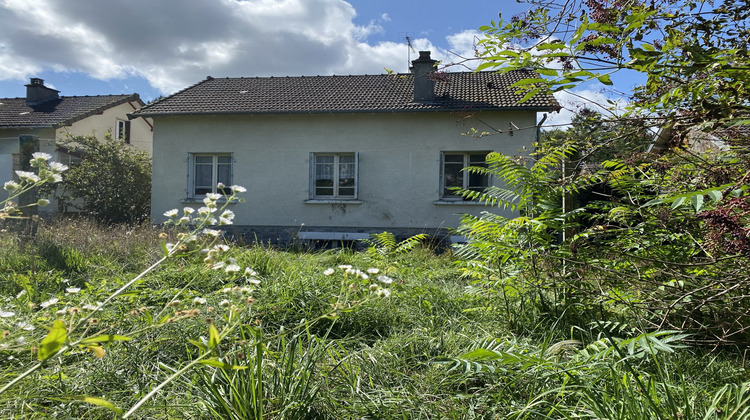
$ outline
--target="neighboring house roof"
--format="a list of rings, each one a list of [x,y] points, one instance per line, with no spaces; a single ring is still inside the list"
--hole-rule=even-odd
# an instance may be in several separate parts
[[[129,95],[74,96],[54,98],[28,106],[26,98],[0,98],[0,128],[24,128],[61,127],[102,112],[107,109],[128,102],[137,102],[141,105],[145,105],[136,93]]]
[[[133,112],[131,116],[148,117],[164,115],[237,114],[329,113],[443,111],[506,110],[557,111],[560,107],[552,95],[538,94],[521,103],[524,94],[511,84],[521,80],[539,76],[531,71],[520,70],[506,73],[484,72],[457,72],[435,73],[431,78],[434,82],[434,101],[414,102],[414,74],[400,74],[335,76],[267,77],[241,78],[208,78],[175,94]]]

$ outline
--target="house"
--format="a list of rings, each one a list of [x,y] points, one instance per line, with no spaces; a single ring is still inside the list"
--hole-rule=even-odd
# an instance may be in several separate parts
[[[410,74],[295,77],[209,78],[130,114],[134,117],[148,117],[154,120],[152,212],[153,222],[164,222],[164,211],[185,206],[200,207],[205,194],[220,192],[216,184],[244,186],[246,202],[234,205],[235,219],[234,231],[263,241],[314,240],[358,240],[386,230],[401,238],[416,233],[443,234],[460,223],[460,214],[488,210],[481,204],[463,199],[450,188],[457,187],[482,190],[494,180],[460,171],[466,166],[482,164],[488,151],[517,155],[524,147],[528,151],[537,136],[537,112],[559,109],[554,97],[540,94],[521,104],[522,95],[509,85],[535,74],[522,70],[503,74],[484,72],[438,73],[429,52],[421,52]],[[464,135],[472,130],[493,132],[485,136]]]
[[[128,114],[144,106],[138,95],[60,96],[58,91],[44,85],[44,80],[33,77],[26,86],[26,98],[0,98],[0,180],[5,181],[13,179],[14,171],[22,169],[27,165],[31,153],[38,151],[49,153],[55,160],[67,164],[75,163],[78,158],[75,152],[65,149],[60,142],[70,135],[94,135],[102,141],[108,132],[115,138],[151,154],[153,127],[151,121],[145,118],[129,119]],[[60,209],[53,205],[39,209],[41,213],[50,213]]]

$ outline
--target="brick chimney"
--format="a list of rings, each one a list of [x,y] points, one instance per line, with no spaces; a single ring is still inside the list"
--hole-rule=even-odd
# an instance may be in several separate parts
[[[430,51],[419,51],[419,58],[412,61],[412,72],[414,76],[414,102],[421,103],[429,103],[433,102],[435,97],[434,88],[435,83],[430,76],[436,69],[435,68],[436,60],[431,59],[430,55]]]
[[[50,100],[59,98],[59,91],[49,88],[44,85],[44,80],[39,78],[31,78],[29,84],[25,85],[27,89],[26,94],[26,102],[29,106],[38,104]]]

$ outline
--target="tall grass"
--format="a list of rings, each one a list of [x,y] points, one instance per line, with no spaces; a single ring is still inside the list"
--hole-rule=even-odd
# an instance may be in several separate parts
[[[88,334],[129,334],[133,340],[101,343],[105,354],[101,358],[88,346],[75,347],[56,356],[0,398],[0,418],[111,418],[113,411],[102,400],[124,411],[161,387],[131,415],[137,418],[380,418],[384,419],[587,418],[679,418],[738,419],[747,416],[748,376],[740,354],[704,352],[699,348],[681,347],[679,332],[644,336],[622,323],[596,324],[574,308],[554,313],[545,312],[530,292],[514,290],[512,280],[475,283],[461,276],[450,253],[437,254],[421,246],[405,253],[385,256],[351,251],[289,252],[262,246],[249,246],[230,250],[227,255],[255,271],[260,284],[251,284],[243,277],[229,277],[187,257],[168,260],[94,315],[97,323],[87,323]],[[134,229],[103,227],[78,219],[40,225],[34,238],[23,239],[11,232],[0,233],[0,311],[15,313],[0,321],[7,334],[0,341],[1,386],[37,359],[31,350],[43,340],[59,311],[86,304],[100,302],[161,255],[162,230],[146,226]],[[390,297],[379,297],[364,289],[366,281],[339,268],[343,264],[359,270],[378,269],[368,282],[383,274],[389,278]],[[210,348],[212,324],[221,335]],[[34,331],[18,327],[20,319],[35,325]],[[164,382],[187,366],[191,366],[172,381]],[[59,300],[44,309],[40,305],[54,298]]]

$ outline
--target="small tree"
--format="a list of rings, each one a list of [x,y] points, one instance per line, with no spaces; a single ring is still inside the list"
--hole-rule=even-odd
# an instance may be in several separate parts
[[[99,221],[110,224],[121,223],[133,224],[148,220],[150,212],[151,160],[147,153],[135,150],[130,146],[112,139],[109,134],[104,141],[99,141],[93,136],[70,137],[66,143],[70,148],[80,151],[82,159],[80,165],[73,166],[64,178],[65,196],[61,198],[76,200],[69,203],[92,215]]]

